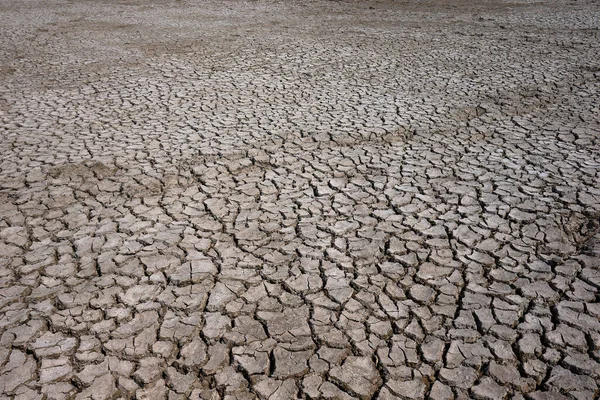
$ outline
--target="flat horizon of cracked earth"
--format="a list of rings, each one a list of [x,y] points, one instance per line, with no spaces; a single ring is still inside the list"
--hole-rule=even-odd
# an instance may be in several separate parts
[[[158,0],[27,0],[0,4],[0,398],[16,400],[87,399],[205,399],[209,400],[422,399],[591,400],[600,397],[600,3],[594,0],[402,1]]]

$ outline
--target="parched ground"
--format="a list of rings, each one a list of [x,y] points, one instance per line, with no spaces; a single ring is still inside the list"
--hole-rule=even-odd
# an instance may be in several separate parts
[[[1,0],[0,11],[0,394],[6,399],[420,399],[595,399],[600,393],[600,2],[590,1],[235,1]]]

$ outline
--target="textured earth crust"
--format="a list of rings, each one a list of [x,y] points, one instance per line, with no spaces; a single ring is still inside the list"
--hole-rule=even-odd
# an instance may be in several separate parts
[[[590,400],[600,396],[600,4],[596,1],[283,1],[1,0],[0,7],[0,398],[10,399],[473,399]]]

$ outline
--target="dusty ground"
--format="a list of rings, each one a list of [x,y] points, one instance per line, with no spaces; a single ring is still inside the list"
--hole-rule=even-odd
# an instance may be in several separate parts
[[[600,394],[600,5],[594,1],[443,2],[229,1],[1,1],[0,6],[0,390],[3,398],[28,399],[94,398],[311,399],[425,398],[438,399],[593,399]]]

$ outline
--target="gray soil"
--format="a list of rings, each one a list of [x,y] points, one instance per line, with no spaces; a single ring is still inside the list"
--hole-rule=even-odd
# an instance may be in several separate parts
[[[2,0],[0,6],[0,396],[9,399],[529,399],[533,400],[594,399],[600,395],[600,12],[598,1],[220,1]]]

